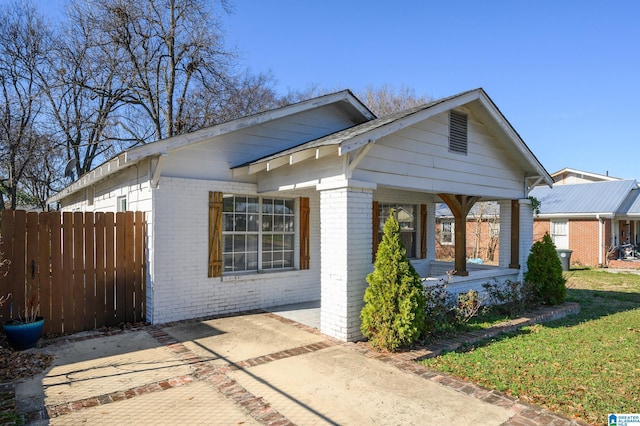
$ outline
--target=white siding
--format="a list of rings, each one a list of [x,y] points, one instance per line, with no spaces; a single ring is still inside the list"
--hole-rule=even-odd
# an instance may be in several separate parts
[[[492,137],[481,123],[472,120],[473,116],[469,114],[468,155],[448,151],[448,113],[443,113],[378,140],[353,173],[353,179],[374,182],[394,187],[433,192],[458,193],[485,196],[496,198],[520,198],[523,194],[523,171],[517,169],[508,151]]]

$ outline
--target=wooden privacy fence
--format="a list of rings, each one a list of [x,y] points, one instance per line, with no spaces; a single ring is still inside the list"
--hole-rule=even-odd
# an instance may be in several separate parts
[[[63,334],[145,320],[145,255],[146,227],[144,213],[140,212],[103,213],[61,212],[32,212],[3,210],[1,220],[1,236],[0,251],[8,261],[0,267],[0,295],[11,293],[11,299],[0,308],[0,319],[5,320],[22,316],[29,309],[31,300],[39,304],[40,316],[45,318],[44,333]]]

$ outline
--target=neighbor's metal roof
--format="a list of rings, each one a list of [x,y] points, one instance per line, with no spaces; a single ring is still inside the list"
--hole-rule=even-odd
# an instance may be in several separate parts
[[[618,215],[640,216],[640,191],[637,187],[631,191],[631,192],[623,204],[618,211]]]
[[[564,214],[568,215],[585,214],[614,214],[619,211],[632,190],[638,187],[635,180],[621,180],[616,181],[576,184],[556,185],[552,188],[539,186],[530,191],[530,196],[537,198],[540,202],[540,215],[557,215]]]

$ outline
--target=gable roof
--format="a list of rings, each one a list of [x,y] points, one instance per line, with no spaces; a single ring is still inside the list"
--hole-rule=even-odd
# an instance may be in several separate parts
[[[572,175],[586,180],[597,181],[605,181],[622,180],[619,178],[595,173],[580,170],[569,168],[564,168],[551,174],[555,182],[556,182],[567,177],[567,175]]]
[[[613,217],[618,213],[632,191],[638,188],[635,180],[616,180],[610,181],[565,185],[557,185],[552,188],[539,186],[531,190],[530,195],[540,200],[540,217],[551,216],[592,216],[599,215],[605,217]]]
[[[179,135],[126,150],[88,172],[47,200],[47,204],[54,203],[86,187],[94,184],[121,170],[149,157],[164,156],[169,152],[188,146],[207,142],[215,137],[227,134],[247,128],[333,104],[338,104],[351,116],[354,123],[359,124],[376,118],[375,114],[349,90],[343,90],[307,100],[233,120],[185,134]]]
[[[640,191],[636,186],[630,193],[627,198],[620,207],[617,213],[621,216],[636,217],[640,217]]]
[[[304,101],[234,120],[198,130],[187,134],[179,135],[126,151],[128,161],[167,151],[202,142],[214,137],[278,119],[333,103],[343,102],[355,109],[360,116],[356,123],[372,120],[376,117],[349,89],[321,96]]]
[[[448,97],[436,100],[426,104],[360,124],[352,127],[271,155],[259,158],[253,161],[232,166],[232,169],[249,168],[253,167],[257,170],[261,170],[265,167],[255,167],[284,157],[329,146],[337,147],[339,155],[348,153],[371,143],[378,139],[441,113],[476,101],[480,103],[497,129],[505,134],[513,144],[534,176],[539,177],[550,187],[554,181],[519,135],[482,88],[479,88]],[[300,158],[311,158],[311,155],[304,155]]]

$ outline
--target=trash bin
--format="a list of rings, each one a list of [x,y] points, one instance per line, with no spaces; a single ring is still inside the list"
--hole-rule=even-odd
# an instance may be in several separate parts
[[[570,260],[572,252],[572,250],[564,249],[556,249],[558,255],[562,265],[562,270],[565,271],[569,271],[570,269]]]

